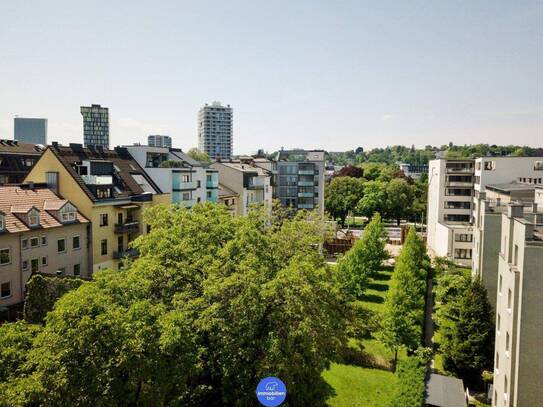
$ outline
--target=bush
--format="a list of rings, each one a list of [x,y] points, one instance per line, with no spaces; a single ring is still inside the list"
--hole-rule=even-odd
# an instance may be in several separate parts
[[[397,368],[396,374],[398,378],[398,384],[396,388],[394,396],[389,407],[423,407],[425,400],[425,386],[426,368],[427,356],[422,354],[428,352],[417,352],[417,354],[399,362]]]

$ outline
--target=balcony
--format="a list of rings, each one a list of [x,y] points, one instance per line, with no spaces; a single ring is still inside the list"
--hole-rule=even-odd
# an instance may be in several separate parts
[[[126,250],[118,251],[114,251],[113,254],[113,259],[117,259],[116,260],[124,258],[134,258],[139,256],[139,253],[137,249],[124,249]]]
[[[81,177],[85,184],[92,185],[112,185],[113,183],[113,176],[111,175],[81,175]]]
[[[300,209],[314,209],[314,205],[312,204],[310,204],[298,203],[297,207]]]
[[[249,178],[249,182],[247,188],[248,189],[263,189],[264,187],[264,180],[260,178],[256,177],[251,177],[253,178]]]
[[[298,197],[307,197],[309,198],[314,197],[314,193],[312,192],[299,192],[298,195]]]
[[[314,170],[298,170],[298,174],[301,175],[314,175]]]
[[[137,221],[128,221],[121,224],[115,224],[115,225],[114,229],[115,233],[128,233],[139,232],[139,222]]]
[[[314,181],[298,181],[298,186],[314,186]]]
[[[446,170],[447,173],[464,173],[473,174],[474,172],[474,168],[472,167],[450,167],[452,168],[447,167]]]
[[[454,181],[450,181],[446,183],[447,186],[454,187],[471,187],[473,186],[473,182],[462,182]]]
[[[197,200],[193,199],[189,199],[191,200],[182,200],[177,203],[182,207],[189,208],[193,206],[197,203]]]
[[[198,184],[197,181],[181,181],[179,182],[174,182],[173,185],[173,189],[180,190],[194,190],[198,188]]]
[[[206,181],[206,188],[218,188],[218,182],[219,181],[215,180],[208,181],[210,180]]]

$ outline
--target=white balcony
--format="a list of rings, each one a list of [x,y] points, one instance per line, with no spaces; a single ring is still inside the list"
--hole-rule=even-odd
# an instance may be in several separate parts
[[[81,175],[81,177],[85,183],[85,184],[92,185],[112,185],[113,183],[113,176],[109,175]]]

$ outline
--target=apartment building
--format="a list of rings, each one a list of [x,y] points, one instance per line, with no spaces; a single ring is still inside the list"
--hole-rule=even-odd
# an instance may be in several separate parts
[[[0,186],[0,307],[9,307],[16,306],[24,300],[26,283],[33,273],[63,274],[77,276],[89,276],[91,270],[90,241],[90,223],[72,202],[61,198],[43,184],[28,184],[19,186]]]
[[[232,160],[225,162],[219,161],[212,164],[210,166],[218,171],[220,183],[225,191],[227,189],[238,197],[236,207],[236,215],[246,215],[253,204],[263,204],[271,211],[272,203],[272,173],[264,168],[256,166],[249,161]]]
[[[105,149],[109,149],[109,112],[108,108],[93,104],[90,106],[81,106],[80,109],[83,119],[84,141],[84,147],[95,146],[99,146]]]
[[[278,199],[282,205],[298,210],[303,209],[311,210],[318,209],[321,214],[324,215],[324,197],[325,167],[324,150],[280,150],[277,154],[274,170],[275,177],[274,182],[274,197]]]
[[[44,118],[30,118],[14,117],[14,140],[15,140],[21,143],[47,145],[47,128],[48,120]]]
[[[8,140],[0,139],[0,185],[9,183],[12,184],[21,183],[43,152],[46,147],[39,145],[24,143],[15,140]]]
[[[148,145],[152,147],[164,147],[171,148],[172,146],[172,140],[170,136],[164,135],[149,135],[148,138]]]
[[[206,163],[202,163],[193,159],[180,149],[174,148],[134,145],[124,147],[135,161],[140,165],[148,176],[157,184],[161,191],[171,195],[171,202],[189,208],[200,202],[219,202],[219,174],[217,170],[212,168]]]
[[[207,104],[198,111],[198,148],[202,151],[208,154],[209,158],[227,160],[231,158],[233,154],[233,111],[230,105],[223,106],[218,102],[214,102],[210,105]]]
[[[231,190],[225,186],[219,183],[219,195],[218,202],[226,206],[228,210],[232,215],[236,215],[238,213],[239,199],[239,194]]]
[[[543,275],[542,271],[543,257],[543,202],[543,189],[537,187],[536,202],[530,206],[517,203],[509,203],[506,210],[501,215],[500,249],[498,259],[495,350],[493,392],[493,406],[524,407],[537,405],[543,398],[543,389],[541,385],[543,374],[543,348],[540,341],[543,336],[543,317],[540,306],[543,302]]]
[[[80,144],[60,145],[56,142],[49,146],[27,176],[24,182],[45,183],[63,199],[69,200],[91,223],[91,247],[94,272],[107,268],[118,268],[122,258],[136,256],[137,252],[129,248],[129,244],[139,235],[147,233],[147,226],[142,215],[146,209],[157,204],[170,204],[170,194],[165,194],[130,155],[126,148],[118,147],[113,150],[107,150],[100,147],[85,148]]]
[[[468,159],[464,160],[438,159],[429,161],[428,187],[427,238],[428,248],[436,255],[450,258],[459,264],[470,265],[472,256],[472,227],[470,222],[472,213],[471,209],[474,181],[474,160]]]

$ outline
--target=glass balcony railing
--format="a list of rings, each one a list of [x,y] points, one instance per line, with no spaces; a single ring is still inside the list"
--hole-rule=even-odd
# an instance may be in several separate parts
[[[313,197],[314,195],[314,193],[312,192],[299,192],[298,195],[298,197]]]
[[[299,205],[297,205],[299,209],[313,209],[314,207],[314,205],[313,204],[299,203],[297,204]]]
[[[312,186],[314,185],[314,181],[298,181],[298,186]]]
[[[264,180],[260,178],[257,177],[249,178],[248,189],[263,189],[264,187]]]
[[[298,170],[298,174],[301,175],[314,175],[314,170],[311,170],[305,169],[303,170]]]
[[[174,179],[173,184],[173,189],[178,190],[192,190],[197,189],[198,185],[199,184],[195,181],[178,181]]]

